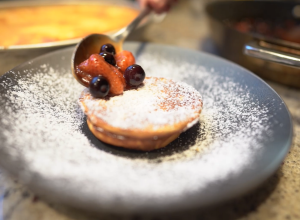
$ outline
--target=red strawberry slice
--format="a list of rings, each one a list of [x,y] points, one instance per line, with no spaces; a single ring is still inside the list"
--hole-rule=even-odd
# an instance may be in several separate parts
[[[117,95],[122,94],[126,85],[126,83],[123,75],[121,71],[116,67],[109,64],[105,61],[103,57],[98,54],[92,54],[88,59],[84,61],[78,66],[79,70],[81,70],[81,77],[86,79],[86,83],[89,87],[89,83],[93,77],[95,77],[101,75],[107,79],[110,85],[110,91],[109,93],[113,95]]]
[[[120,52],[115,55],[115,58],[117,66],[120,68],[123,73],[125,72],[126,68],[134,64],[135,64],[135,59],[132,53],[128,51],[124,50]]]

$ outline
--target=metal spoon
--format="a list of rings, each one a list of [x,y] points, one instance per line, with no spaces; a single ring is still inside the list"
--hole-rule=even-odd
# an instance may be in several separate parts
[[[149,14],[151,10],[149,8],[145,8],[128,26],[123,28],[115,33],[110,35],[98,34],[93,34],[89,35],[81,40],[77,45],[73,53],[71,61],[71,66],[73,75],[79,83],[85,86],[86,85],[82,80],[77,74],[76,67],[78,65],[82,62],[87,59],[93,54],[98,54],[102,45],[108,43],[112,44],[115,48],[117,52],[121,51],[123,43],[126,38],[143,19]]]

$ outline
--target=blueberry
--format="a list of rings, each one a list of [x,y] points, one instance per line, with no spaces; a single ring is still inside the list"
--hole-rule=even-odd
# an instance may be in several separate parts
[[[103,52],[109,53],[113,55],[115,55],[116,54],[114,46],[111,44],[106,44],[102,45],[102,46],[100,50],[100,53]]]
[[[116,62],[114,56],[111,54],[106,52],[102,52],[98,55],[100,55],[104,58],[106,62],[114,66],[116,65]]]
[[[127,84],[128,84],[132,86],[136,86],[140,85],[143,81],[145,77],[145,73],[142,67],[136,64],[134,64],[130,66],[125,70],[124,76]]]
[[[110,88],[108,81],[102,76],[100,75],[95,77],[91,80],[89,88],[90,88],[90,93],[91,93],[93,97],[98,98],[102,98],[106,96],[109,92]]]

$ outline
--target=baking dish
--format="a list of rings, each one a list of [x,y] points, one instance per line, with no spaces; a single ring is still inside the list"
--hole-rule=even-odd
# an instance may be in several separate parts
[[[72,38],[70,39],[60,40],[56,40],[48,42],[43,42],[31,44],[27,44],[6,46],[0,46],[0,76],[4,73],[17,65],[27,60],[31,59],[40,55],[54,50],[59,49],[73,45],[77,44],[82,38]],[[122,0],[112,1],[99,0],[95,1],[94,0],[84,1],[70,1],[66,0],[64,1],[8,1],[0,2],[0,9],[16,9],[25,7],[29,10],[36,6],[46,7],[61,6],[82,6],[87,7],[95,5],[103,6],[105,5],[118,6],[125,6],[138,14],[139,10],[138,5],[134,2],[126,1]],[[18,37],[21,39],[25,36],[21,35],[23,34],[11,33],[7,29],[2,31],[9,32],[8,36],[11,34],[12,37]],[[21,26],[24,18],[20,17],[12,18],[7,18],[10,19],[20,20]],[[41,25],[41,28],[47,28],[50,22],[44,22],[46,23]],[[103,33],[108,34],[113,32],[116,30],[110,30]],[[143,22],[140,27],[145,25],[148,22]],[[84,19],[83,17],[77,17],[77,19]],[[90,33],[86,33],[89,34],[94,33],[92,29]],[[55,12],[54,17],[59,15]],[[76,25],[76,21],[74,21],[74,25]],[[102,17],[99,17],[100,22]],[[27,24],[30,28],[31,25]],[[62,25],[65,25],[62,21]],[[56,24],[60,26],[60,23]],[[64,16],[69,16],[67,15],[61,15]]]

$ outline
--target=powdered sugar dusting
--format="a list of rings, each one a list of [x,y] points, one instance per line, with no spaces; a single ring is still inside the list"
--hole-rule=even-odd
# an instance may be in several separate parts
[[[215,70],[213,69],[206,70],[204,67],[191,64],[179,65],[178,68],[173,68],[174,64],[180,61],[164,61],[162,65],[155,65],[148,61],[154,59],[160,55],[144,55],[138,62],[142,65],[146,72],[150,72],[154,76],[162,75],[167,78],[171,78],[186,82],[198,88],[203,97],[203,110],[200,116],[200,123],[197,135],[196,141],[190,146],[189,151],[183,152],[190,156],[192,154],[194,157],[200,151],[209,151],[210,154],[214,152],[212,149],[216,148],[225,150],[224,154],[237,157],[235,163],[241,162],[242,164],[251,163],[253,148],[258,150],[261,146],[260,142],[267,137],[271,136],[268,120],[270,116],[268,107],[260,104],[257,97],[253,97],[247,87],[236,82],[227,76],[222,76],[213,74]],[[212,156],[217,160],[222,160],[216,155]],[[175,155],[171,155],[168,159],[174,159]],[[160,58],[157,58],[157,62],[159,63]],[[229,153],[231,148],[233,152]],[[240,159],[243,156],[244,160]]]
[[[27,70],[12,72],[0,79],[0,104],[1,152],[6,154],[8,161],[16,164],[18,174],[22,180],[43,190],[48,197],[73,198],[64,201],[70,203],[75,201],[85,207],[85,201],[93,201],[88,207],[102,207],[115,212],[114,207],[119,207],[118,212],[150,210],[166,207],[181,207],[188,206],[194,196],[197,197],[197,203],[206,202],[201,195],[206,195],[205,199],[214,198],[208,189],[217,192],[221,186],[230,184],[231,179],[243,174],[263,146],[263,141],[271,137],[272,133],[268,119],[270,118],[268,106],[264,106],[245,84],[237,82],[228,74],[221,74],[217,71],[177,57],[171,58],[161,51],[156,53],[145,53],[138,57],[137,63],[143,66],[148,76],[158,76],[183,81],[197,89],[203,97],[203,110],[200,116],[200,123],[190,129],[164,149],[149,153],[124,152],[112,147],[103,145],[88,138],[89,134],[84,131],[85,119],[77,103],[80,94],[83,88],[73,77],[69,69],[69,62],[63,67],[54,67],[48,64],[44,64],[35,69],[28,66]],[[226,66],[223,72],[235,71]],[[219,191],[219,196],[227,192]],[[182,200],[187,202],[179,205]]]
[[[183,122],[187,122],[192,118],[197,118],[202,108],[202,96],[193,87],[181,82],[175,82],[172,80],[165,80],[154,77],[145,79],[143,85],[138,88],[125,91],[122,95],[111,97],[108,100],[104,99],[94,99],[89,92],[89,89],[85,89],[82,95],[84,104],[87,108],[87,114],[92,122],[96,123],[99,118],[112,126],[123,129],[135,129],[144,130],[148,129],[156,130],[164,126],[168,126]]]

